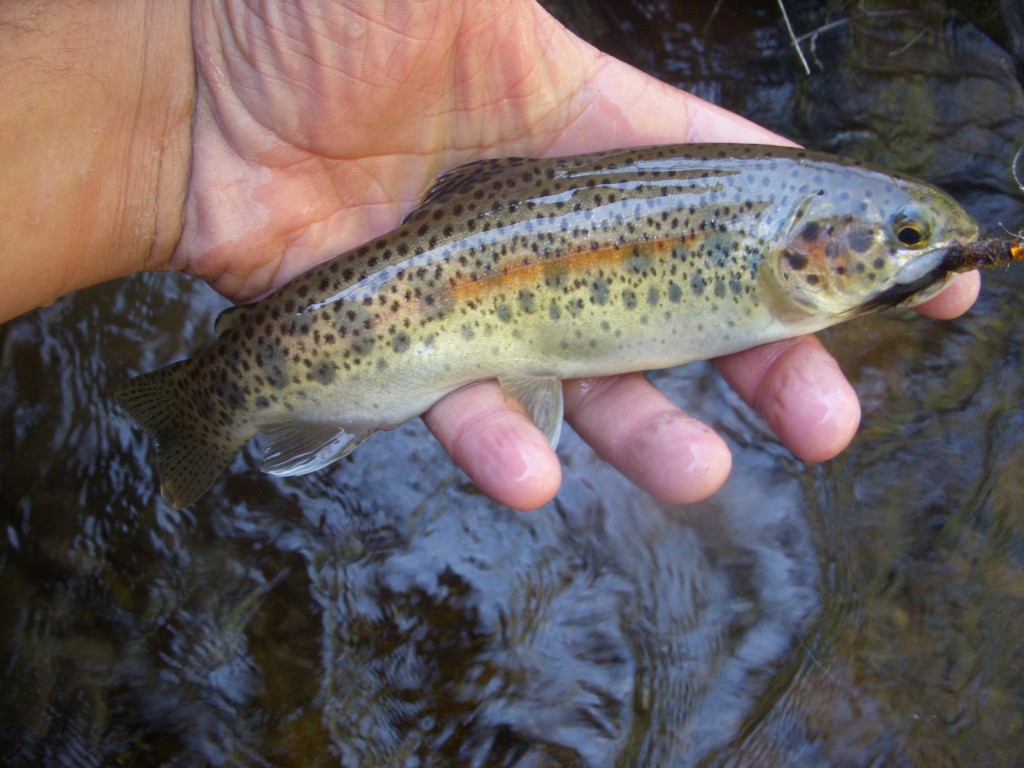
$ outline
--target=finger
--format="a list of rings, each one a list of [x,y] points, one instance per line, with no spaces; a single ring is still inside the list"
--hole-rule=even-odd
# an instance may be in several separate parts
[[[533,423],[518,404],[505,396],[496,382],[488,381],[470,385],[448,395],[432,407],[423,417],[426,425],[456,462],[487,496],[513,509],[528,510],[542,506],[553,498],[561,483],[561,470],[558,458],[543,434]]]
[[[738,115],[656,79],[579,41],[579,46],[591,52],[589,75],[570,103],[569,113],[575,115],[549,148],[549,154],[568,154],[613,146],[684,142],[731,142],[792,145],[791,141]]]
[[[726,141],[740,143],[757,143],[797,147],[796,143],[757,124],[739,115],[691,94],[683,92],[688,104],[688,115],[690,119],[690,132],[687,142],[717,142]]]
[[[832,357],[814,336],[806,336],[762,346],[720,358],[715,362],[721,373],[746,402],[756,409],[782,441],[800,458],[809,461],[822,461],[833,457],[847,447],[855,434],[860,421],[860,406],[855,392]]]
[[[710,496],[724,483],[731,467],[731,455],[724,441],[713,430],[682,412],[639,373],[606,378],[565,382],[567,420],[598,454],[635,483],[657,497],[675,503],[690,503]]]
[[[973,271],[957,276],[941,293],[918,306],[914,309],[929,317],[940,319],[950,319],[960,316],[970,308],[977,299],[980,291],[981,279],[979,271]]]

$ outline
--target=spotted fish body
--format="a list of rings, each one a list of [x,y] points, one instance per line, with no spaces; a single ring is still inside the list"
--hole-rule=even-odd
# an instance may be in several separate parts
[[[377,429],[393,427],[423,412],[444,395],[470,382],[495,377],[556,443],[561,422],[561,380],[674,366],[821,329],[870,310],[920,301],[940,290],[948,275],[941,258],[950,245],[972,242],[978,233],[970,217],[946,194],[922,182],[840,158],[791,149],[741,145],[681,145],[612,151],[559,159],[501,159],[469,163],[441,176],[424,201],[393,232],[319,265],[255,305],[228,310],[218,324],[222,334],[211,350],[131,381],[118,399],[157,441],[164,501],[179,508],[197,499],[256,431],[267,437],[264,470],[284,475],[313,471],[348,453]]]

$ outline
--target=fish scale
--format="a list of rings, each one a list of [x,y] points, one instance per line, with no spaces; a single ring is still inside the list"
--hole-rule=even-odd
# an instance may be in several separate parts
[[[421,414],[444,395],[473,381],[496,378],[556,444],[562,419],[560,380],[674,366],[817,330],[874,308],[893,286],[932,276],[899,302],[921,301],[942,287],[948,275],[933,263],[946,248],[975,240],[978,231],[968,215],[944,193],[920,181],[841,158],[792,149],[744,145],[676,145],[612,151],[557,159],[506,158],[474,162],[442,174],[423,201],[394,231],[319,265],[256,304],[228,311],[217,324],[222,333],[211,350],[131,381],[119,394],[119,401],[157,441],[164,501],[179,508],[197,499],[256,431],[268,438],[263,469],[285,476],[315,470],[344,455],[372,434]],[[908,245],[912,229],[922,237]]]

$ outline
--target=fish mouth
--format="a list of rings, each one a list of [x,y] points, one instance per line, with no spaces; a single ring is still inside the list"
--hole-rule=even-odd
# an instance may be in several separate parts
[[[894,277],[892,285],[866,300],[853,310],[857,314],[865,314],[894,307],[903,307],[916,305],[938,294],[946,285],[957,271],[968,271],[951,268],[952,260],[949,254],[956,254],[959,244],[951,245],[924,252],[904,266]]]
[[[859,313],[865,313],[897,306],[913,306],[937,295],[954,275],[980,268],[993,268],[1002,267],[1016,261],[1024,261],[1024,240],[1018,239],[1007,241],[996,239],[985,239],[965,243],[954,242],[949,245],[924,252],[904,266],[894,277],[894,284],[861,304],[855,311]]]

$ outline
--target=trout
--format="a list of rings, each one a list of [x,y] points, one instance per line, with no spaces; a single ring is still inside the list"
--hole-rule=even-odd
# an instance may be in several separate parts
[[[505,158],[470,162],[440,175],[423,200],[394,231],[318,265],[256,304],[228,309],[217,321],[218,339],[209,350],[128,382],[116,395],[120,403],[156,441],[163,501],[179,509],[197,500],[257,431],[266,439],[262,470],[284,476],[306,474],[345,456],[379,429],[390,429],[426,411],[443,396],[471,382],[496,378],[555,446],[562,423],[562,380],[676,366],[811,332],[885,307],[916,304],[938,294],[953,273],[1000,260],[994,247],[969,247],[979,233],[971,217],[947,194],[919,180],[843,158],[790,148],[716,144],[647,147],[552,159]]]

